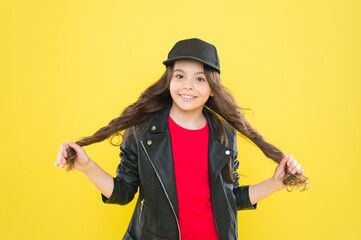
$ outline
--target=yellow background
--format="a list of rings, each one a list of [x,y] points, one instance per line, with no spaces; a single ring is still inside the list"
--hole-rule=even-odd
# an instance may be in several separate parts
[[[92,133],[118,115],[123,108],[133,102],[146,87],[160,77],[164,70],[162,62],[175,42],[184,38],[199,37],[216,45],[220,56],[223,82],[235,95],[240,106],[252,109],[246,113],[247,118],[266,138],[287,153],[292,153],[300,161],[311,181],[311,189],[306,192],[279,192],[261,202],[256,211],[239,212],[239,239],[345,239],[361,239],[361,193],[360,180],[361,158],[360,136],[361,110],[361,1],[300,0],[250,1],[198,1],[194,0],[172,1],[99,1],[41,0],[27,1],[0,1],[1,34],[0,39],[1,156],[0,179],[1,194],[0,211],[0,239],[121,239],[126,228],[134,205],[122,207],[101,204],[99,193],[81,173],[64,171],[53,166],[60,144],[67,140],[75,140]],[[240,138],[239,146],[243,184],[255,183],[271,176],[276,165],[263,156],[257,148]],[[86,147],[89,155],[108,171],[113,174],[118,163],[118,148],[105,142]]]

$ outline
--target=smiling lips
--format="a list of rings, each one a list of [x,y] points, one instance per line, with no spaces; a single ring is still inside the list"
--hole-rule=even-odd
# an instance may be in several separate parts
[[[187,101],[192,100],[196,98],[196,96],[185,94],[179,94],[179,95],[182,99],[187,100]]]

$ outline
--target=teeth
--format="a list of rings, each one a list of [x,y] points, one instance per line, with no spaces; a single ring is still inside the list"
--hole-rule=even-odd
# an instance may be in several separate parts
[[[192,99],[195,97],[188,95],[181,95],[182,98],[188,99]]]

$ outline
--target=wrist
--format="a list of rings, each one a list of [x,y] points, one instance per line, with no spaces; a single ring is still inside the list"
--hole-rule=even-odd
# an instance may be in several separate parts
[[[95,168],[96,164],[93,160],[89,159],[83,166],[82,164],[82,167],[81,171],[86,174],[90,173],[92,170],[93,169]]]
[[[285,184],[284,186],[282,179],[279,179],[271,178],[272,185],[275,191],[281,190],[285,188],[286,186]]]

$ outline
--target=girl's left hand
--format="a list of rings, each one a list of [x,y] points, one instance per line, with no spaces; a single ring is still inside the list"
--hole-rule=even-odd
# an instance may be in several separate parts
[[[293,156],[285,154],[285,155],[277,167],[274,174],[273,179],[282,182],[282,180],[286,173],[285,170],[286,168],[287,170],[287,172],[294,174],[292,175],[303,174],[304,170],[301,167],[301,166]]]

